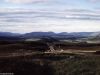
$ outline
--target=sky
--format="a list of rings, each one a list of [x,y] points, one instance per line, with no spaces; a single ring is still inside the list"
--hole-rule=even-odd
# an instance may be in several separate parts
[[[100,31],[100,0],[0,0],[0,32],[5,32],[22,33],[37,32],[39,31],[46,32],[50,31],[55,32],[59,33],[57,32],[95,32]]]

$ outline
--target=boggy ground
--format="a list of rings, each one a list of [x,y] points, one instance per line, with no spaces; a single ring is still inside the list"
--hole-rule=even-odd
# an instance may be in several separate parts
[[[61,52],[63,53],[55,52],[45,52],[49,49],[46,43],[42,42],[22,42],[24,41],[18,42],[11,42],[4,41],[6,42],[0,42],[0,73],[14,73],[14,75],[100,75],[100,54],[99,50],[100,48],[100,44],[89,44],[83,43],[75,44],[71,43],[63,44],[61,43],[59,48],[59,43],[55,45],[54,49],[55,48],[57,50],[62,49],[66,51],[67,50],[87,50],[92,51],[90,50],[99,51],[94,53],[93,53],[89,55],[88,53],[86,54],[67,53]]]
[[[0,41],[0,53],[4,52],[7,53],[5,52],[9,53],[7,52],[13,52],[14,50],[14,52],[18,51],[16,52],[21,51],[29,51],[27,50],[31,51],[30,50],[34,51],[38,51],[43,52],[48,50],[49,49],[49,45],[48,47],[47,42],[41,41],[37,41],[33,42],[29,41]],[[96,51],[100,50],[100,44],[85,43],[71,43],[65,42],[67,43],[63,42],[54,42],[50,44],[53,45],[54,49],[57,50],[63,49],[64,50],[96,50],[94,51],[98,50]]]
[[[90,56],[81,55],[71,54],[60,54],[62,55],[56,54],[45,54],[41,53],[43,54],[38,54],[31,56],[24,56],[16,57],[4,58],[0,58],[0,73],[14,73],[14,75],[100,75],[100,56],[94,55],[93,57],[92,55]]]

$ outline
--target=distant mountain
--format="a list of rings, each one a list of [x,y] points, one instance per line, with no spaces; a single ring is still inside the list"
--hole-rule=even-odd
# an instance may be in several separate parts
[[[6,36],[8,37],[9,36],[17,36],[21,34],[16,33],[4,32],[0,32],[0,36],[3,36],[1,37]]]
[[[62,33],[58,33],[58,35],[68,35],[70,33],[64,32],[60,32]]]
[[[30,32],[32,33],[27,33],[21,36],[24,38],[38,38],[48,36],[52,36],[57,34],[53,32]]]
[[[61,32],[63,33],[59,33],[59,35],[67,35],[78,36],[85,37],[89,36],[95,32],[73,32],[69,33],[65,32]]]
[[[20,38],[20,34],[16,33],[4,32],[0,32],[0,40],[3,40],[1,41],[6,40],[19,40]]]
[[[64,32],[60,33],[48,32],[30,32],[32,33],[27,33],[23,35],[22,36],[22,37],[27,39],[28,38],[39,38],[48,37],[52,37],[58,39],[72,39],[85,38],[91,35],[92,34],[94,33],[92,32],[76,32],[70,33]]]
[[[67,39],[74,40],[84,38],[96,37],[97,35],[97,33],[95,32],[74,32],[70,33],[64,32],[59,33],[49,32],[33,32],[24,34],[20,34],[7,32],[0,32],[0,40],[23,40],[35,38],[38,39],[39,39],[43,38],[41,39],[46,38],[53,38],[58,40],[62,39],[60,40]],[[99,36],[99,33],[98,34]],[[94,34],[95,34],[95,35],[94,36]]]
[[[87,37],[94,33],[95,32],[74,32],[72,33],[68,33],[71,35],[84,37]]]
[[[87,40],[85,40],[89,43],[100,43],[100,32],[95,32],[92,34],[88,37],[87,36]]]
[[[100,37],[100,32],[95,32],[89,36],[94,37],[96,36]]]
[[[100,40],[100,32],[96,32],[92,34],[88,37],[88,40]]]

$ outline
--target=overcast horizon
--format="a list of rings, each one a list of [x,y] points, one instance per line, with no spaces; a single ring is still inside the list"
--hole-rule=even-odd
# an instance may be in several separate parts
[[[0,0],[0,32],[6,32],[21,33],[38,32],[38,31],[47,32],[49,31],[58,33],[59,32],[95,32],[100,31],[100,0]]]

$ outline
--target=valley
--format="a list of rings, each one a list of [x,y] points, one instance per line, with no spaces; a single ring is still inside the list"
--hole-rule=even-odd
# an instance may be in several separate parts
[[[99,66],[100,60],[100,43],[98,42],[96,43],[92,42],[86,42],[89,41],[95,41],[95,42],[99,39],[96,40],[93,35],[93,38],[91,39],[88,38],[90,37],[86,35],[80,37],[80,36],[73,36],[68,34],[63,36],[59,35],[59,38],[57,34],[55,37],[55,33],[52,37],[50,32],[49,36],[33,35],[32,34],[27,36],[17,35],[17,37],[13,35],[14,36],[4,36],[4,34],[0,39],[0,73],[12,73],[15,75],[99,75],[100,73],[100,64]],[[2,37],[4,37],[6,38],[2,38]],[[64,32],[63,34],[65,34]],[[79,33],[77,34],[79,35]],[[81,34],[83,35],[83,33]],[[93,40],[94,38],[95,40]]]

